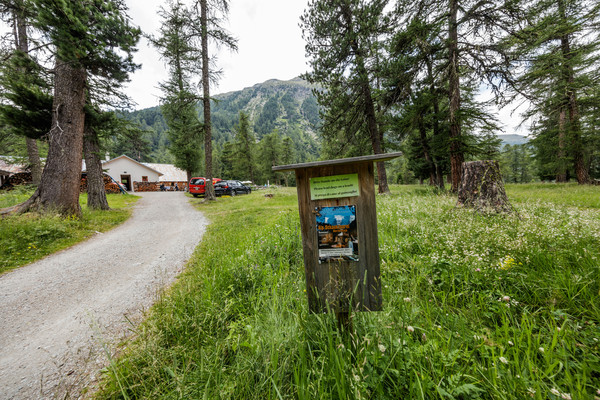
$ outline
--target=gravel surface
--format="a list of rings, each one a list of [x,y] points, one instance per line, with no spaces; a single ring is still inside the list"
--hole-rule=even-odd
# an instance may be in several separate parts
[[[187,196],[180,192],[148,192],[138,194],[143,197],[136,204],[132,217],[122,225],[104,234],[99,233],[89,240],[24,267],[12,271],[0,277],[0,399],[29,399],[78,398],[83,388],[94,385],[100,371],[107,363],[107,355],[116,352],[118,342],[125,338],[159,294],[160,290],[170,284],[180,272],[204,233],[208,221],[189,204]]]

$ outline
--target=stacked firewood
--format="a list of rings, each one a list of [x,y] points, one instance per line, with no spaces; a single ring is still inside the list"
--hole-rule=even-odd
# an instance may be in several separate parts
[[[156,191],[160,191],[159,183],[155,182],[134,182],[134,191],[137,192],[145,192]]]
[[[106,173],[103,177],[105,188],[105,192],[108,194],[116,194],[121,192],[120,188],[119,188],[118,184],[114,183],[110,177]],[[87,192],[87,175],[82,173],[82,177],[80,183],[80,193]]]
[[[108,194],[117,194],[121,193],[121,191],[118,185],[112,181],[108,183],[105,183],[105,192]]]
[[[17,173],[9,176],[5,183],[0,187],[0,190],[10,190],[19,185],[26,184],[30,184],[32,181],[32,176],[30,172],[23,172],[21,173]]]

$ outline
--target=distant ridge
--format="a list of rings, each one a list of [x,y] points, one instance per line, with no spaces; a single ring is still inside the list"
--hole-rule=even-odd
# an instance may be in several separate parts
[[[317,132],[321,123],[318,104],[312,92],[313,86],[303,79],[297,77],[287,81],[271,79],[240,90],[214,95],[211,110],[213,134],[213,140],[217,146],[222,146],[227,142],[235,141],[235,130],[238,123],[240,111],[246,113],[249,117],[251,127],[257,141],[274,132],[281,137],[290,137],[294,144],[295,156],[298,162],[315,159],[319,155],[320,145]],[[167,163],[171,162],[167,150],[168,138],[166,134],[167,127],[159,106],[126,113],[128,118],[141,124],[142,128],[147,130],[146,138],[151,144],[151,153],[148,158],[153,161]],[[198,114],[202,118],[201,104],[197,104]]]
[[[528,143],[529,139],[527,137],[515,134],[507,134],[503,135],[497,135],[498,138],[502,140],[502,146],[507,145],[505,144],[512,145],[519,145],[523,144]]]

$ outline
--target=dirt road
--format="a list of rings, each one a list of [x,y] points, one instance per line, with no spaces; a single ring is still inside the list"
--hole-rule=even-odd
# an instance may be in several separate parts
[[[11,272],[0,277],[0,399],[26,399],[77,398],[82,388],[94,382],[106,361],[106,351],[113,352],[118,341],[132,329],[131,321],[139,321],[142,312],[152,304],[161,288],[171,283],[189,258],[202,236],[207,222],[201,213],[193,209],[182,192],[143,192],[131,218],[124,224],[107,233],[97,235],[83,243]]]

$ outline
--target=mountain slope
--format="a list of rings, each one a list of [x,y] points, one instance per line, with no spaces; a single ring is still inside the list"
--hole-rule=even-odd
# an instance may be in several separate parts
[[[526,137],[521,135],[513,134],[507,134],[503,135],[497,135],[498,138],[502,140],[502,146],[507,145],[505,144],[514,145],[518,145],[527,143],[530,140]]]
[[[212,111],[213,139],[218,146],[235,139],[235,128],[239,120],[239,112],[247,113],[257,140],[274,131],[278,132],[280,136],[288,136],[292,139],[296,152],[296,161],[300,162],[317,157],[319,145],[316,133],[320,123],[319,109],[310,84],[298,77],[288,81],[270,80],[242,90],[215,95],[213,99]],[[166,133],[167,126],[158,106],[129,113],[127,117],[140,123],[144,129],[148,129],[147,139],[151,142],[152,154],[147,154],[148,161],[162,161],[160,156],[165,154],[168,141]],[[198,105],[199,115],[202,119],[201,106]]]

